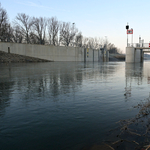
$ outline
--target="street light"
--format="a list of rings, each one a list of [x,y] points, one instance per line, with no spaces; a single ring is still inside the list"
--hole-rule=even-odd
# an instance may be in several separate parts
[[[73,30],[74,32],[74,27],[75,23],[71,23],[73,24]],[[73,48],[74,46],[74,40],[73,42]]]
[[[129,26],[127,22],[126,29],[127,31],[129,28]],[[128,46],[128,33],[127,35],[127,48]]]
[[[71,23],[73,24],[73,30],[74,28],[75,23]]]
[[[106,44],[107,46],[107,36],[105,36]]]

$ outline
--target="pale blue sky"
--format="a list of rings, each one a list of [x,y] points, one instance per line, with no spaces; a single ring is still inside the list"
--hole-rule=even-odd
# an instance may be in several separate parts
[[[139,34],[142,38],[147,44],[150,40],[150,0],[69,0],[62,0],[64,1],[58,0],[1,0],[1,6],[7,10],[10,22],[12,22],[17,14],[18,13],[23,13],[27,14],[31,16],[40,17],[40,16],[45,17],[50,17],[55,16],[60,21],[75,23],[77,28],[81,31],[84,36],[89,37],[98,37],[105,38],[106,35],[109,42],[114,43],[116,47],[120,48],[125,53],[126,42],[126,36],[127,38],[126,31],[125,27],[128,21],[130,26],[134,31],[134,43],[138,42]],[[129,42],[131,41],[129,38]]]

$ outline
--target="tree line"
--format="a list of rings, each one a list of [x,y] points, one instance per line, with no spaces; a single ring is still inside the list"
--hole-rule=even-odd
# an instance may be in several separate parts
[[[55,17],[48,18],[42,17],[29,17],[31,16],[24,14],[26,13],[18,13],[13,22],[11,24],[9,21],[7,11],[0,5],[0,41],[3,42],[24,43],[31,44],[35,44],[48,45],[48,44],[56,46],[65,46],[82,47],[87,48],[98,49],[107,47],[110,53],[119,53],[120,51],[115,45],[110,43],[105,39],[105,40],[102,38],[84,37],[82,34],[75,25],[75,23],[57,21],[59,20]]]

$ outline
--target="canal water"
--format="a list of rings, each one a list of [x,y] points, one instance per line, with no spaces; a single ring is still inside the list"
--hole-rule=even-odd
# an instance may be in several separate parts
[[[99,144],[108,136],[108,132],[114,129],[118,126],[117,122],[122,119],[128,119],[133,117],[137,114],[138,110],[132,107],[150,96],[150,62],[147,61],[142,64],[125,64],[125,62],[88,63],[76,62],[63,62],[35,63],[0,64],[0,150],[8,150],[12,149],[17,150],[23,149],[34,150],[32,149],[41,150],[75,150],[81,149],[90,145]]]

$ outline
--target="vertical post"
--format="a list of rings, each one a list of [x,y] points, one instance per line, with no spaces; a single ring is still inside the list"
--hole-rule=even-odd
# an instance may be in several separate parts
[[[93,63],[94,61],[94,48],[93,50]]]
[[[8,47],[8,53],[10,53],[10,47]]]
[[[87,59],[89,56],[89,48],[87,48]]]
[[[98,63],[99,61],[99,49],[98,51]]]
[[[129,27],[128,22],[126,26],[127,34],[127,48],[128,46],[128,31]]]
[[[142,41],[142,47],[144,47],[144,38]]]
[[[106,61],[109,62],[109,51],[107,49],[106,54]]]
[[[86,54],[87,56],[86,52],[86,48],[84,48],[84,62],[86,62]]]
[[[133,46],[133,33],[132,35],[132,48]]]
[[[141,61],[139,62],[143,62],[143,49],[140,49],[141,55]]]
[[[141,37],[139,35],[139,47],[141,47]]]
[[[127,35],[127,48],[128,46],[128,33]]]

